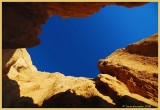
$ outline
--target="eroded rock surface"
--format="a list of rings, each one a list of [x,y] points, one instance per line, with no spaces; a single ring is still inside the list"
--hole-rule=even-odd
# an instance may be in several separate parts
[[[105,59],[99,61],[99,70],[104,74],[99,74],[96,79],[92,79],[81,77],[64,76],[63,74],[57,72],[55,73],[39,72],[36,68],[32,63],[31,59],[25,48],[26,47],[31,47],[39,44],[40,40],[36,36],[41,32],[40,25],[45,23],[49,16],[56,14],[64,18],[75,17],[86,17],[91,15],[99,11],[102,7],[114,4],[116,5],[125,6],[130,8],[136,6],[140,6],[146,4],[141,2],[111,2],[81,3],[41,3],[4,3],[3,1],[3,25],[2,23],[3,29],[3,35],[2,70],[2,106],[6,108],[7,107],[67,107],[105,107],[109,108],[116,107],[137,107],[157,107],[158,88],[158,42],[158,38],[157,34],[153,35],[153,36],[131,45],[127,46],[126,49],[120,49],[115,52]]]
[[[90,3],[84,2],[77,3],[71,2],[53,2],[55,3],[47,2],[27,2],[29,3],[23,2],[3,2],[2,5],[3,10],[2,11],[2,18],[3,22],[2,27],[3,27],[2,34],[3,38],[2,41],[3,49],[10,49],[23,48],[32,47],[37,45],[41,43],[37,36],[41,32],[40,27],[40,25],[45,23],[49,17],[55,14],[60,16],[64,18],[75,17],[79,18],[80,17],[86,17],[91,15],[99,11],[102,7],[114,4],[116,5],[123,6],[131,8],[131,7],[140,6],[146,4],[145,2],[94,2]]]
[[[108,108],[119,107],[128,107],[123,105],[133,106],[132,105],[139,107],[140,106],[145,107],[146,105],[150,107],[157,107],[157,102],[147,99],[140,95],[136,94],[130,93],[128,87],[122,82],[115,77],[105,74],[99,74],[97,78],[93,79],[90,78],[80,77],[65,76],[62,74],[57,72],[52,74],[50,73],[37,71],[36,67],[33,65],[30,57],[25,48],[21,49],[3,49],[3,72],[2,91],[3,95],[2,96],[3,102],[2,106],[5,107],[51,107],[49,108],[56,107],[104,107]]]
[[[128,45],[126,48],[127,51],[132,54],[136,54],[145,56],[154,57],[158,57],[158,35],[156,34],[154,35],[153,35],[150,37],[142,40],[133,44]]]
[[[111,75],[115,77],[119,80],[126,84],[126,85],[131,93],[135,93],[143,96],[149,99],[153,100],[157,102],[158,100],[158,54],[158,35],[156,34],[140,41],[130,45],[125,48],[116,50],[116,51],[106,58],[99,61],[98,67],[101,72],[102,73]]]

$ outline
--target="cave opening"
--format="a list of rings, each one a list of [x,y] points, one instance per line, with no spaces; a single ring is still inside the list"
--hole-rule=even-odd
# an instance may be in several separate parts
[[[105,7],[98,12],[88,17],[84,18],[70,18],[64,19],[60,17],[55,15],[49,18],[45,24],[41,26],[42,33],[38,35],[41,40],[41,44],[37,46],[27,49],[32,59],[33,64],[36,66],[39,71],[44,71],[53,73],[58,72],[65,74],[63,75],[76,76],[80,76],[94,78],[100,73],[97,67],[98,60],[102,59],[108,56],[112,53],[117,49],[126,47],[129,44],[133,43],[149,36],[158,32],[158,19],[157,10],[158,4],[153,2],[142,6],[130,8],[119,6],[111,5]]]

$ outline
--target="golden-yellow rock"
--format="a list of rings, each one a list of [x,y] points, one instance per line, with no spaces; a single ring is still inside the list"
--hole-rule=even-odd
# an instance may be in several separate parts
[[[138,107],[139,106],[145,107],[146,105],[150,107],[157,107],[157,102],[146,98],[140,95],[131,93],[130,92],[127,84],[122,82],[118,78],[105,74],[100,74],[97,78],[93,79],[90,78],[80,77],[65,76],[62,74],[57,72],[55,73],[39,72],[34,66],[29,55],[25,49],[3,49],[3,56],[4,60],[3,63],[5,72],[2,75],[3,78],[2,83],[2,96],[3,101],[2,106],[6,108],[7,107],[44,107],[48,108],[57,107],[104,107],[108,108],[115,107],[128,107],[126,105],[131,106],[133,105]],[[5,58],[5,56],[8,57],[9,58]],[[10,59],[9,56],[9,52],[10,54]]]
[[[36,36],[41,32],[40,25],[45,23],[48,18],[54,14],[56,14],[64,18],[73,17],[87,17],[99,11],[102,7],[114,4],[129,7],[129,8],[146,4],[141,2],[101,2],[89,3],[85,2],[77,3],[70,2],[66,3],[62,2],[49,3],[51,2],[41,3],[43,2],[35,3],[24,2],[18,3],[7,3],[3,2],[3,17],[2,15],[3,23],[2,25],[3,29],[2,35],[3,39],[2,43],[3,45],[2,60],[2,107],[6,108],[10,107],[12,108],[16,107],[18,108],[22,107],[26,108],[31,107],[44,107],[48,108],[57,107],[90,107],[94,108],[99,107],[114,108],[118,107],[122,108],[135,107],[158,107],[158,39],[158,35],[156,34],[139,42],[132,44],[123,49],[117,50],[105,59],[99,60],[98,67],[102,74],[99,74],[96,79],[81,77],[64,76],[62,73],[50,73],[38,71],[32,63],[32,61],[25,47],[32,47],[39,44],[40,40]]]
[[[129,89],[130,92],[133,93],[139,94],[145,97],[153,100],[157,102],[158,100],[158,54],[158,35],[156,34],[154,35],[135,43],[128,46],[124,49],[119,49],[117,50],[105,59],[100,60],[98,66],[98,67],[101,72],[102,73],[111,75],[117,77],[117,79],[125,83]]]

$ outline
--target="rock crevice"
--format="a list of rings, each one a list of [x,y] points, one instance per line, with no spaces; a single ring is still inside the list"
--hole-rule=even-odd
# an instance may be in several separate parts
[[[117,50],[112,54],[105,59],[104,60],[100,60],[98,65],[99,69],[103,74],[99,74],[96,79],[90,79],[83,77],[79,77],[65,76],[62,74],[57,72],[55,73],[39,72],[36,68],[32,63],[31,59],[25,48],[20,49],[3,49],[3,71],[6,72],[2,74],[3,80],[3,107],[58,107],[93,107],[120,108],[132,106],[140,107],[157,107],[158,95],[158,76],[157,57],[151,57],[135,54],[128,53],[125,49],[121,49]],[[5,58],[5,56],[9,57],[11,58]],[[147,42],[153,42],[151,40]]]
[[[157,97],[158,97],[158,51],[158,35],[156,34],[152,36],[150,36],[150,37],[140,41],[140,42],[135,43],[128,46],[124,49],[119,49],[117,50],[105,59],[100,60],[98,64],[98,67],[101,72],[105,74],[109,74],[117,77],[117,79],[125,83],[129,89],[130,92],[139,94],[147,98],[150,98],[154,100],[154,101],[158,101]],[[148,45],[149,43],[150,47]]]
[[[99,61],[98,63],[98,67],[101,73],[94,79],[90,79],[83,77],[64,76],[63,74],[57,72],[53,73],[42,72],[37,70],[33,64],[29,55],[25,48],[32,47],[39,44],[40,40],[36,36],[41,32],[40,25],[45,23],[49,17],[55,14],[64,18],[75,17],[77,18],[90,16],[98,11],[105,6],[114,5],[129,7],[129,8],[146,4],[141,2],[95,2],[89,3],[85,2],[77,3],[67,2],[69,3],[61,2],[56,2],[52,3],[48,2],[30,3],[31,2],[15,3],[7,3],[3,2],[2,5],[3,32],[2,34],[3,38],[2,63],[2,107],[7,108],[20,108],[24,107],[27,108],[31,107],[42,108],[55,107],[60,108],[64,107],[75,108],[81,107],[88,108],[88,107],[113,108],[120,107],[118,108],[139,107],[158,107],[158,35],[156,34],[148,38],[136,43],[128,45],[126,48],[116,50],[116,51],[106,58]]]

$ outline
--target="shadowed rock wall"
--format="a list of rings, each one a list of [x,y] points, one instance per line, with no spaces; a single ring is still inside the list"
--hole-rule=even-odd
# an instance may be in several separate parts
[[[63,74],[57,72],[55,73],[39,72],[33,64],[30,57],[25,48],[20,49],[3,49],[3,73],[2,75],[3,79],[2,83],[3,103],[3,107],[46,107],[44,108],[53,107],[70,107],[80,108],[87,107],[94,107],[117,108],[121,108],[130,106],[141,107],[157,107],[158,91],[158,66],[157,68],[158,61],[158,57],[152,57],[144,56],[137,54],[131,54],[124,49],[120,49],[116,51],[105,59],[100,61],[98,66],[100,71],[105,74],[99,74],[96,79],[81,77],[64,76]],[[153,37],[149,37],[149,42],[151,42]]]
[[[129,45],[124,49],[119,49],[105,59],[99,61],[98,67],[101,72],[95,79],[92,79],[81,77],[64,76],[63,74],[57,72],[52,74],[38,71],[32,63],[31,59],[25,48],[26,47],[32,47],[39,44],[40,40],[36,36],[41,32],[40,25],[45,23],[49,16],[56,14],[64,18],[75,17],[77,18],[90,16],[100,10],[102,7],[114,4],[117,5],[129,7],[140,6],[146,4],[141,2],[114,2],[78,3],[63,3],[65,2],[57,3],[49,3],[51,2],[43,3],[42,2],[36,3],[3,3],[3,14],[2,18],[3,22],[2,38],[3,50],[2,54],[3,58],[2,65],[2,105],[4,108],[13,107],[46,107],[44,108],[53,107],[99,107],[114,108],[118,107],[121,108],[130,106],[131,107],[157,107],[158,105],[157,101],[158,97],[158,49],[158,35],[156,34],[148,38],[134,44]]]
[[[47,2],[37,2],[39,3],[33,2],[27,2],[29,3],[23,2],[3,2],[2,5],[2,21],[3,19],[2,28],[3,28],[2,33],[3,38],[2,39],[2,45],[3,49],[8,49],[25,48],[32,47],[40,44],[40,41],[37,36],[41,32],[40,27],[40,25],[45,23],[49,17],[55,14],[64,18],[75,17],[77,18],[90,16],[91,15],[99,11],[102,7],[110,5],[116,5],[123,6],[131,8],[131,7],[140,6],[145,4],[147,3],[137,2],[89,2],[91,3],[85,2],[81,2],[77,3],[71,2],[53,2],[55,3]]]

